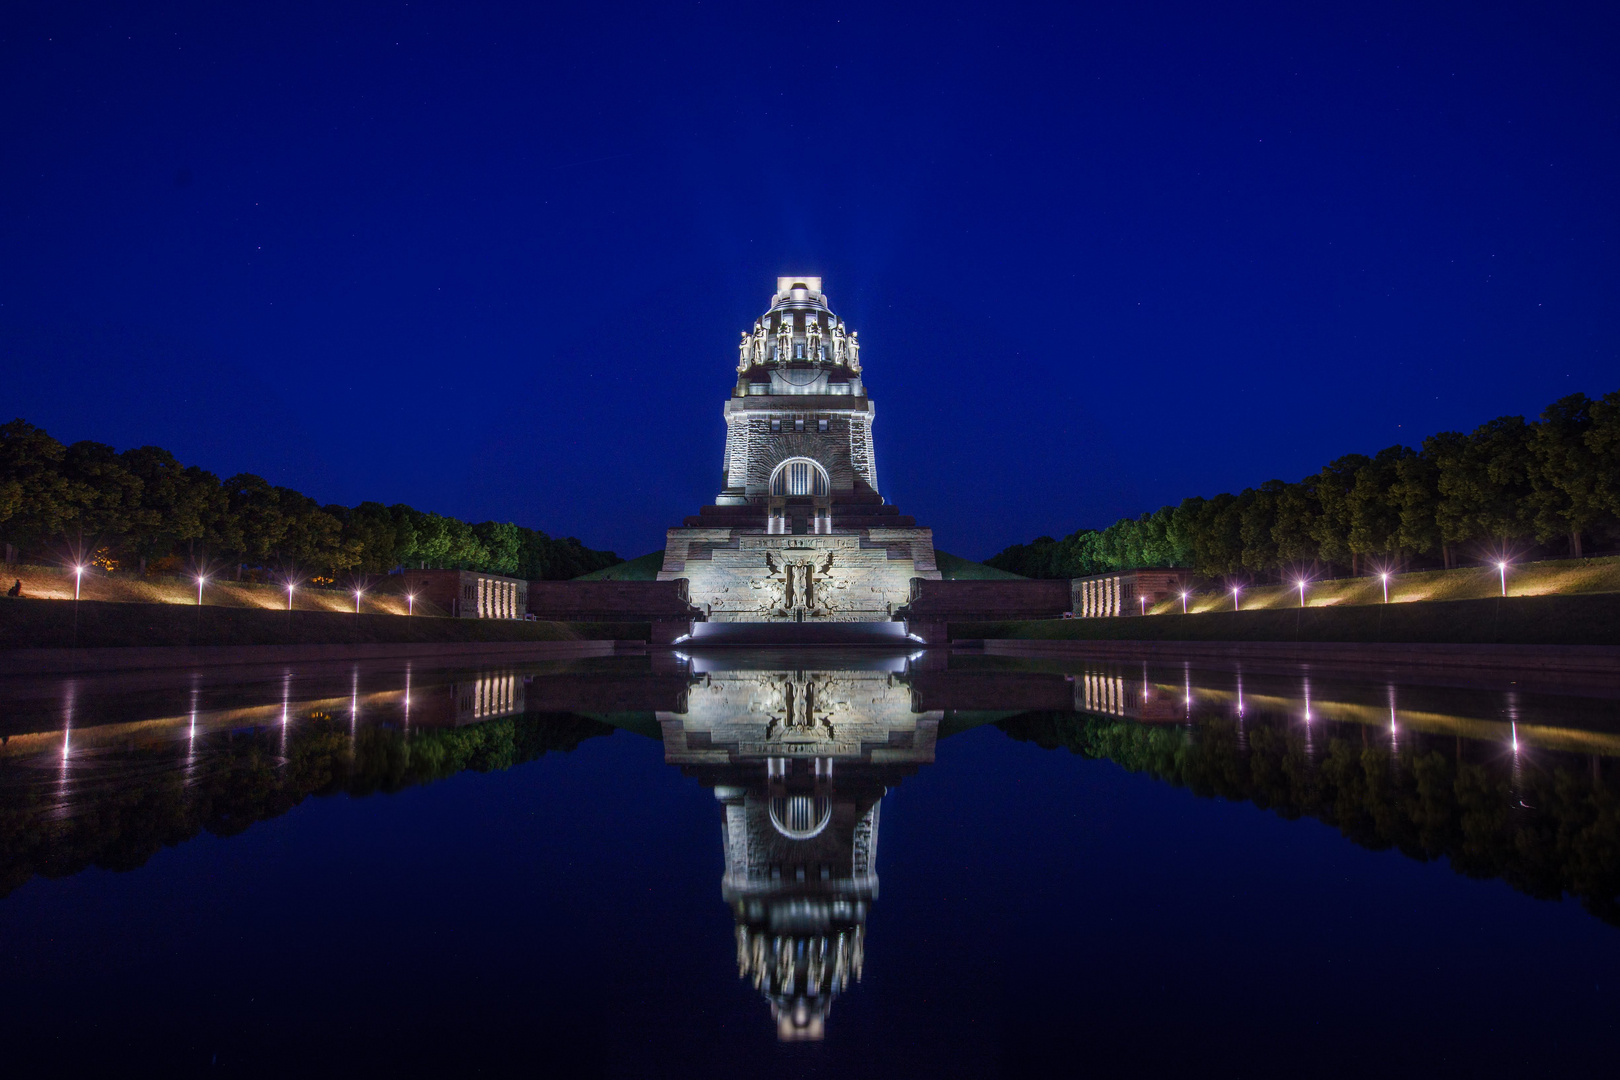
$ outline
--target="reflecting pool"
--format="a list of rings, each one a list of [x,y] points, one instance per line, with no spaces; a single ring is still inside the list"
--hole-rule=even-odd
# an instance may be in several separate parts
[[[1620,984],[1620,681],[1605,670],[1569,675],[1144,659],[1031,658],[982,650],[640,650],[590,659],[449,665],[402,661],[0,679],[0,941],[11,1060],[61,1070],[146,1065],[247,1074],[347,1071],[711,1075],[761,1067],[786,1075],[1022,1076],[1072,1072],[1552,1075],[1607,1071]]]

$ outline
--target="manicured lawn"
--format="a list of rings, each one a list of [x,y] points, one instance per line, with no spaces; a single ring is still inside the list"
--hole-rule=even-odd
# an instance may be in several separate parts
[[[1336,607],[1289,608],[1111,618],[988,623],[952,623],[951,639],[1004,638],[1039,640],[1248,641],[1570,644],[1620,645],[1620,593],[1553,595]]]
[[[206,605],[199,607],[160,603],[131,603],[0,598],[0,648],[155,646],[447,643],[527,641],[538,642],[600,639],[645,640],[650,632],[647,624],[599,624],[460,619],[310,611],[279,611]]]

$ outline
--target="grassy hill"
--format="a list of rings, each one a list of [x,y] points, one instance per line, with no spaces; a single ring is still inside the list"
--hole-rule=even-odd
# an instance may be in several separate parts
[[[1506,596],[1519,597],[1620,592],[1620,556],[1571,560],[1551,560],[1507,566]],[[1494,598],[1502,594],[1502,579],[1495,565],[1389,575],[1388,601],[1392,605],[1424,601],[1443,601]],[[1383,583],[1377,575],[1306,582],[1304,607],[1383,605]],[[1244,587],[1239,596],[1240,610],[1297,609],[1302,605],[1297,585],[1285,584]],[[1198,591],[1189,598],[1188,613],[1232,612],[1234,602],[1230,592]],[[1174,596],[1148,608],[1149,615],[1181,614],[1181,599]]]
[[[935,552],[936,564],[945,580],[1024,580],[1021,575],[1002,570],[947,553],[936,548]]]
[[[94,601],[68,602],[0,597],[0,651],[32,648],[73,647],[372,644],[577,641],[582,640],[647,640],[649,624],[556,623],[515,620],[437,618],[295,610],[290,612],[237,607]]]
[[[1620,594],[1529,596],[1391,604],[1269,609],[1135,617],[950,624],[950,636],[956,640],[981,638],[1094,641],[1213,641],[1292,642],[1620,645]]]
[[[581,576],[573,580],[655,581],[663,560],[663,551],[659,550],[629,561]],[[1020,576],[936,550],[936,563],[945,580],[1021,580]]]
[[[664,553],[661,549],[636,558],[596,571],[582,575],[572,580],[586,581],[655,581],[663,563]]]

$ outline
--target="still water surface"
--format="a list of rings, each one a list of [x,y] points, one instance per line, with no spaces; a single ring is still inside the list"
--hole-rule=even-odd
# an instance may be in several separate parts
[[[388,663],[0,680],[0,989],[10,1062],[65,1071],[159,1063],[187,1073],[361,1072],[610,1075],[1020,1076],[1071,1073],[1597,1075],[1611,1067],[1620,993],[1620,689],[1610,680],[1388,676],[1311,667],[1019,660],[970,653],[809,650],[647,654],[481,668]]]

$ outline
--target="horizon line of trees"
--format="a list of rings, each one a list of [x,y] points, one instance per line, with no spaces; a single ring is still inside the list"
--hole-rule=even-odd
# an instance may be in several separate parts
[[[1237,494],[1190,498],[1136,518],[1123,518],[1103,529],[1081,529],[1060,540],[1047,536],[1009,547],[986,560],[987,565],[1032,578],[1060,578],[1147,567],[1186,567],[1209,577],[1273,577],[1284,571],[1348,569],[1353,576],[1371,565],[1387,570],[1420,565],[1459,566],[1463,560],[1566,553],[1579,559],[1593,543],[1600,551],[1620,545],[1620,393],[1617,389],[1594,401],[1580,392],[1557,400],[1530,423],[1521,416],[1499,416],[1468,433],[1442,432],[1424,439],[1421,448],[1393,445],[1373,455],[1347,454],[1295,483],[1273,479]]]
[[[472,523],[399,504],[321,505],[305,494],[244,472],[223,480],[198,466],[184,466],[168,451],[149,445],[119,452],[109,445],[85,440],[67,446],[23,419],[0,425],[0,535],[7,563],[27,561],[94,563],[104,569],[138,568],[139,572],[235,567],[238,579],[247,568],[306,578],[389,574],[401,568],[465,569],[538,580],[566,579],[622,562],[615,553],[588,549],[574,537],[558,538],[508,522]]]

